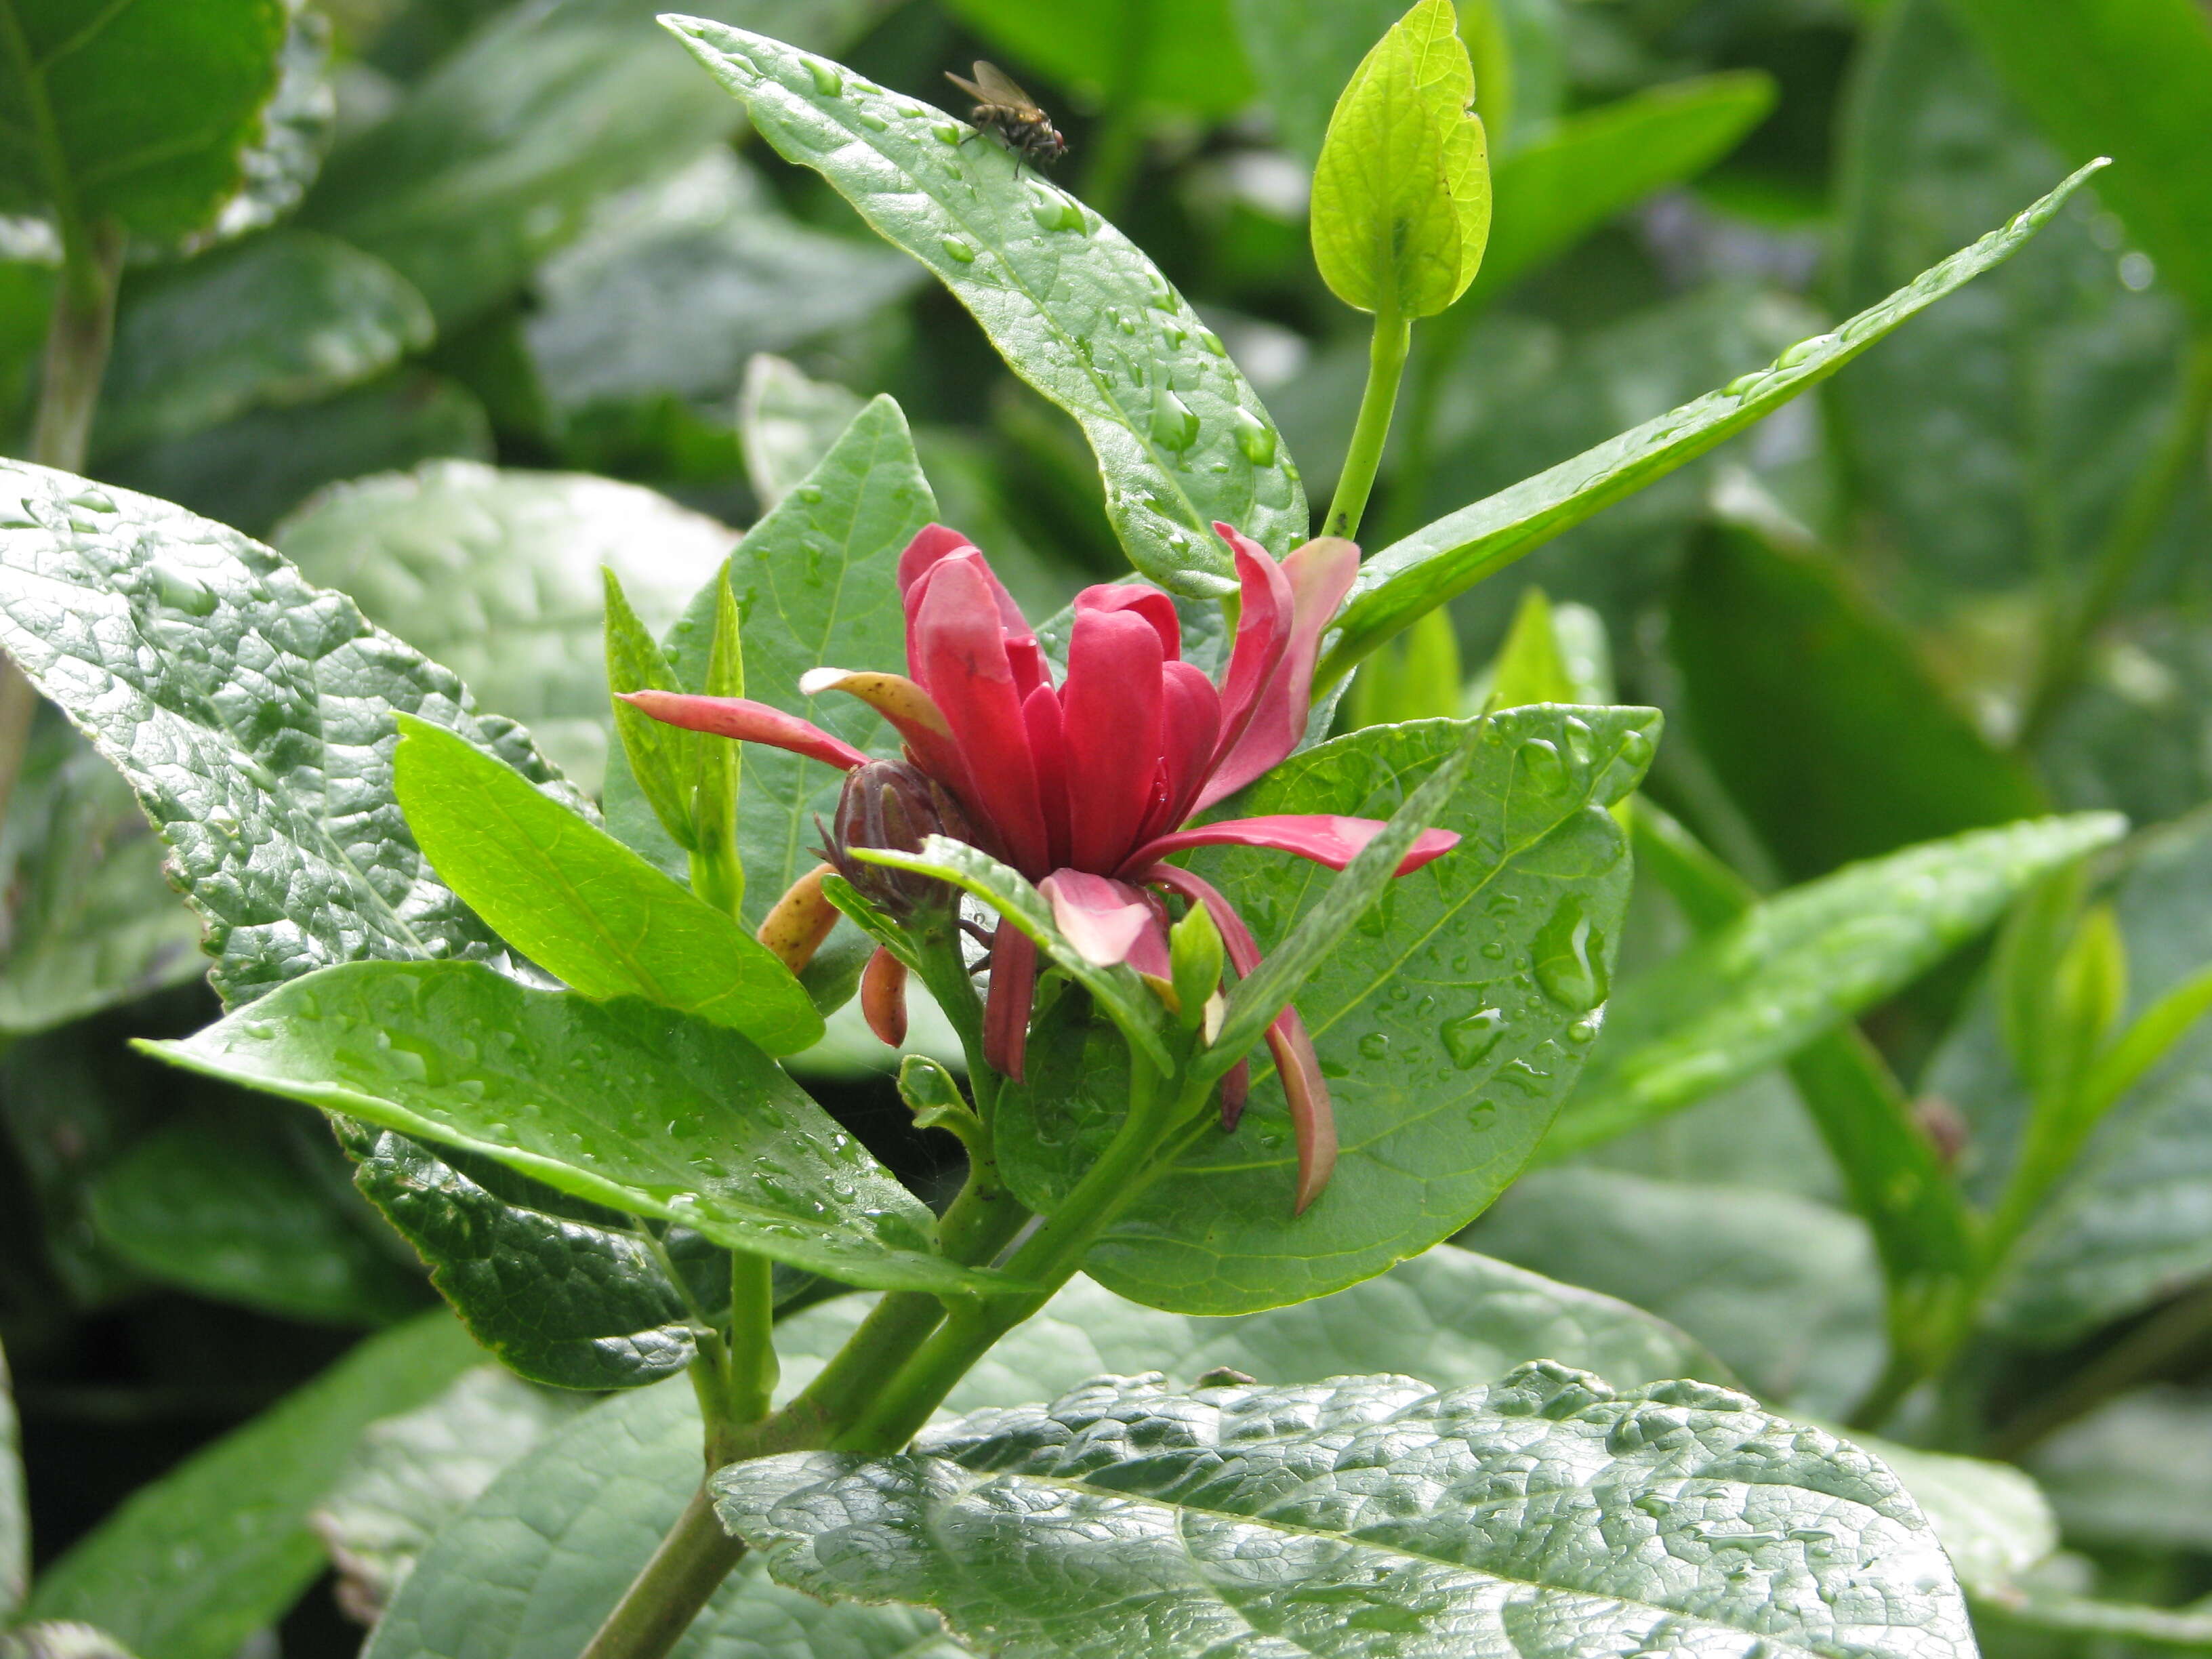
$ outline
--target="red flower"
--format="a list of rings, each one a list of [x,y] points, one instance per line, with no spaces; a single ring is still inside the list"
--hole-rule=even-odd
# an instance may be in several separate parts
[[[1240,618],[1231,658],[1218,685],[1181,658],[1178,614],[1166,592],[1137,583],[1092,586],[1077,596],[1066,678],[1055,686],[1031,630],[979,550],[957,532],[933,524],[915,537],[899,561],[910,676],[821,667],[801,678],[806,694],[840,689],[870,702],[901,734],[910,762],[952,792],[967,810],[977,842],[1040,886],[1072,944],[1100,963],[1126,961],[1152,979],[1167,979],[1167,914],[1152,890],[1164,889],[1210,910],[1240,975],[1259,958],[1254,938],[1218,890],[1165,860],[1192,847],[1235,844],[1288,852],[1340,870],[1383,826],[1377,821],[1325,815],[1275,815],[1185,827],[1188,819],[1281,762],[1304,735],[1317,644],[1356,573],[1358,550],[1338,538],[1310,541],[1279,563],[1231,527],[1214,526],[1234,552],[1242,586]],[[643,690],[626,699],[651,717],[690,728],[775,745],[851,771],[869,757],[810,723],[757,702]],[[1328,1099],[1313,1049],[1294,1009],[1286,1008],[1267,1031],[1299,1138],[1301,1210],[1326,1184],[1336,1151]],[[1018,1079],[1036,975],[1035,945],[1003,920],[994,939],[986,1023],[987,1059]],[[1426,831],[1398,869],[1406,874],[1452,848],[1456,835]],[[1232,1127],[1243,1103],[1242,1068],[1224,1085],[1224,1121]]]

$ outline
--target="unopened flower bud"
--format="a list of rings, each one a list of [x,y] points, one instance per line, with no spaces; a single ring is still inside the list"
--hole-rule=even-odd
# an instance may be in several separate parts
[[[827,855],[857,892],[894,916],[903,917],[921,908],[948,908],[957,896],[952,887],[930,878],[868,862],[852,856],[855,848],[879,848],[915,854],[933,833],[963,842],[973,839],[967,816],[949,790],[921,769],[904,762],[873,761],[848,772],[836,811]]]

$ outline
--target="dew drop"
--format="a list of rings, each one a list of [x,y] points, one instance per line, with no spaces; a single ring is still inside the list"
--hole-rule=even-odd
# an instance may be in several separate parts
[[[1595,1039],[1601,1027],[1599,1022],[1592,1018],[1585,1018],[1575,1021],[1567,1027],[1565,1035],[1570,1042],[1577,1045],[1587,1044]]]
[[[961,141],[963,136],[960,128],[950,121],[933,124],[931,130],[933,136],[942,143],[957,146]]]
[[[869,130],[879,132],[887,131],[890,124],[887,120],[869,112],[862,111],[856,113],[856,118],[860,125]]]
[[[66,498],[70,505],[94,514],[113,514],[117,509],[112,498],[104,491],[95,488],[85,488],[76,492]]]
[[[1278,441],[1274,429],[1263,420],[1249,410],[1240,407],[1232,411],[1231,421],[1237,447],[1247,461],[1256,466],[1265,466],[1272,464],[1276,454]]]
[[[1528,738],[1521,744],[1517,751],[1518,764],[1526,773],[1529,784],[1540,795],[1549,796],[1562,792],[1567,781],[1565,763],[1557,747],[1546,738]]]
[[[1837,337],[1832,333],[1823,333],[1798,342],[1787,348],[1776,360],[1774,368],[1784,370],[1797,368],[1834,344]]]
[[[1201,329],[1198,332],[1197,338],[1203,348],[1214,356],[1225,358],[1227,354],[1225,346],[1217,333],[1210,330]]]
[[[1443,1022],[1438,1034],[1455,1068],[1467,1071],[1479,1063],[1495,1048],[1504,1034],[1505,1017],[1500,1009],[1485,1006]]]
[[[217,609],[218,600],[215,592],[198,578],[157,562],[153,568],[155,597],[161,605],[194,617],[207,617]]]
[[[1047,231],[1085,231],[1087,226],[1081,206],[1061,192],[1032,185],[1031,204],[1032,216],[1040,228]]]
[[[806,64],[817,93],[824,96],[837,96],[843,89],[842,76],[836,67],[825,62],[811,58],[806,60]]]
[[[1198,439],[1200,426],[1198,416],[1164,384],[1155,392],[1149,432],[1152,441],[1176,453],[1188,450]]]
[[[1738,376],[1725,385],[1722,389],[1723,395],[1734,398],[1741,398],[1748,394],[1766,379],[1766,371],[1759,370]]]
[[[823,489],[819,486],[809,483],[799,486],[794,492],[801,502],[809,505],[819,504],[824,498]]]
[[[1387,1035],[1378,1031],[1371,1031],[1363,1036],[1358,1044],[1359,1053],[1369,1060],[1380,1060],[1387,1055],[1390,1044]]]
[[[1539,931],[1533,945],[1534,969],[1539,987],[1556,1003],[1581,1013],[1604,1002],[1609,988],[1603,958],[1604,941],[1580,895],[1570,895]]]
[[[1476,1131],[1486,1131],[1493,1125],[1497,1115],[1497,1109],[1493,1102],[1483,1101],[1476,1103],[1469,1109],[1468,1115],[1470,1127]]]
[[[976,258],[977,250],[975,245],[961,238],[948,236],[940,239],[940,246],[946,255],[956,262],[964,264],[972,264]]]

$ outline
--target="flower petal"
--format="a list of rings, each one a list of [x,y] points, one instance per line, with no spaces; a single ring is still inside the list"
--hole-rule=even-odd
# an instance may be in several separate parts
[[[1034,686],[1049,678],[1030,626],[980,550],[957,532],[933,525],[919,533],[901,556],[900,586],[908,625],[908,671],[927,684],[915,652],[915,621],[934,578],[951,564],[969,564],[980,574],[989,592],[1020,694],[1025,696]]]
[[[1034,1001],[1036,971],[1036,947],[1030,939],[1002,918],[994,936],[985,1017],[984,1049],[987,1063],[1007,1078],[1019,1083],[1024,1076],[1027,1030]]]
[[[880,945],[872,955],[862,974],[859,996],[861,1011],[872,1031],[887,1046],[896,1048],[903,1045],[908,1026],[905,994],[908,972],[907,965]]]
[[[965,778],[949,725],[939,708],[919,684],[902,675],[819,666],[800,676],[799,689],[809,698],[840,690],[868,704],[900,733],[916,763],[957,793],[964,794]]]
[[[1070,842],[1067,783],[1068,764],[1060,696],[1050,685],[1039,685],[1030,691],[1023,704],[1024,726],[1037,776],[1038,798],[1046,824],[1049,860],[1055,867],[1068,863]]]
[[[1173,602],[1167,593],[1146,583],[1126,582],[1096,585],[1080,591],[1073,600],[1074,611],[1133,612],[1144,617],[1159,635],[1164,660],[1176,661],[1180,656],[1180,621]]]
[[[1039,890],[1051,903],[1056,926],[1085,959],[1103,967],[1127,961],[1141,974],[1161,979],[1172,976],[1164,918],[1152,896],[1133,885],[1079,870],[1060,868],[1039,883]]]
[[[1047,836],[1018,687],[991,598],[988,574],[980,561],[955,556],[939,563],[914,591],[924,594],[913,616],[910,640],[917,676],[948,721],[958,747],[964,771],[964,802],[996,837],[1016,867],[1033,880],[1051,868]]]
[[[1221,726],[1220,696],[1211,681],[1194,665],[1171,659],[1163,668],[1164,700],[1161,718],[1162,787],[1139,836],[1146,840],[1183,823],[1189,817],[1198,793],[1207,777]]]
[[[1140,868],[1175,853],[1198,847],[1234,845],[1289,853],[1340,871],[1387,826],[1382,821],[1327,814],[1264,815],[1217,822],[1160,836],[1138,849],[1127,860],[1128,867]],[[1401,877],[1410,873],[1455,848],[1461,838],[1455,831],[1424,830],[1394,873]]]
[[[963,533],[941,524],[931,523],[918,532],[901,554],[896,579],[902,599],[918,580],[943,559],[955,553],[979,551]]]
[[[1231,549],[1241,584],[1239,622],[1233,650],[1221,684],[1221,727],[1218,754],[1227,754],[1249,723],[1259,698],[1289,644],[1294,598],[1288,576],[1264,549],[1225,524],[1216,521],[1214,530]]]
[[[848,770],[866,763],[869,756],[809,722],[767,704],[744,698],[723,698],[650,690],[623,694],[621,699],[652,719],[678,726],[744,741],[763,743]]]
[[[1225,748],[1196,803],[1199,810],[1226,797],[1287,757],[1304,736],[1310,715],[1311,681],[1322,635],[1335,614],[1358,572],[1358,549],[1341,538],[1321,538],[1292,550],[1279,568],[1292,589],[1291,621],[1289,641],[1256,698],[1248,722],[1232,738],[1224,732]]]
[[[1068,761],[1066,781],[1071,866],[1102,873],[1118,868],[1133,846],[1152,802],[1162,750],[1163,659],[1160,637],[1145,617],[1131,611],[1078,611],[1073,626],[1066,677],[1060,694]]]
[[[823,878],[834,872],[833,866],[823,863],[800,877],[778,900],[760,924],[756,937],[795,975],[805,971],[841,915],[823,891]]]
[[[1233,1133],[1237,1127],[1249,1098],[1250,1082],[1250,1066],[1248,1059],[1240,1060],[1221,1079],[1219,1098],[1221,1122],[1224,1133]]]

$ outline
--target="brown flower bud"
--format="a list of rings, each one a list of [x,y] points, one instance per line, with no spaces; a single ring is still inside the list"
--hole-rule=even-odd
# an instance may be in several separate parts
[[[855,890],[888,913],[902,918],[921,908],[947,908],[956,901],[955,889],[929,878],[867,862],[852,856],[854,848],[876,848],[909,853],[919,852],[927,836],[937,833],[962,842],[973,840],[967,815],[951,793],[930,775],[906,762],[872,761],[848,773],[825,854]]]

